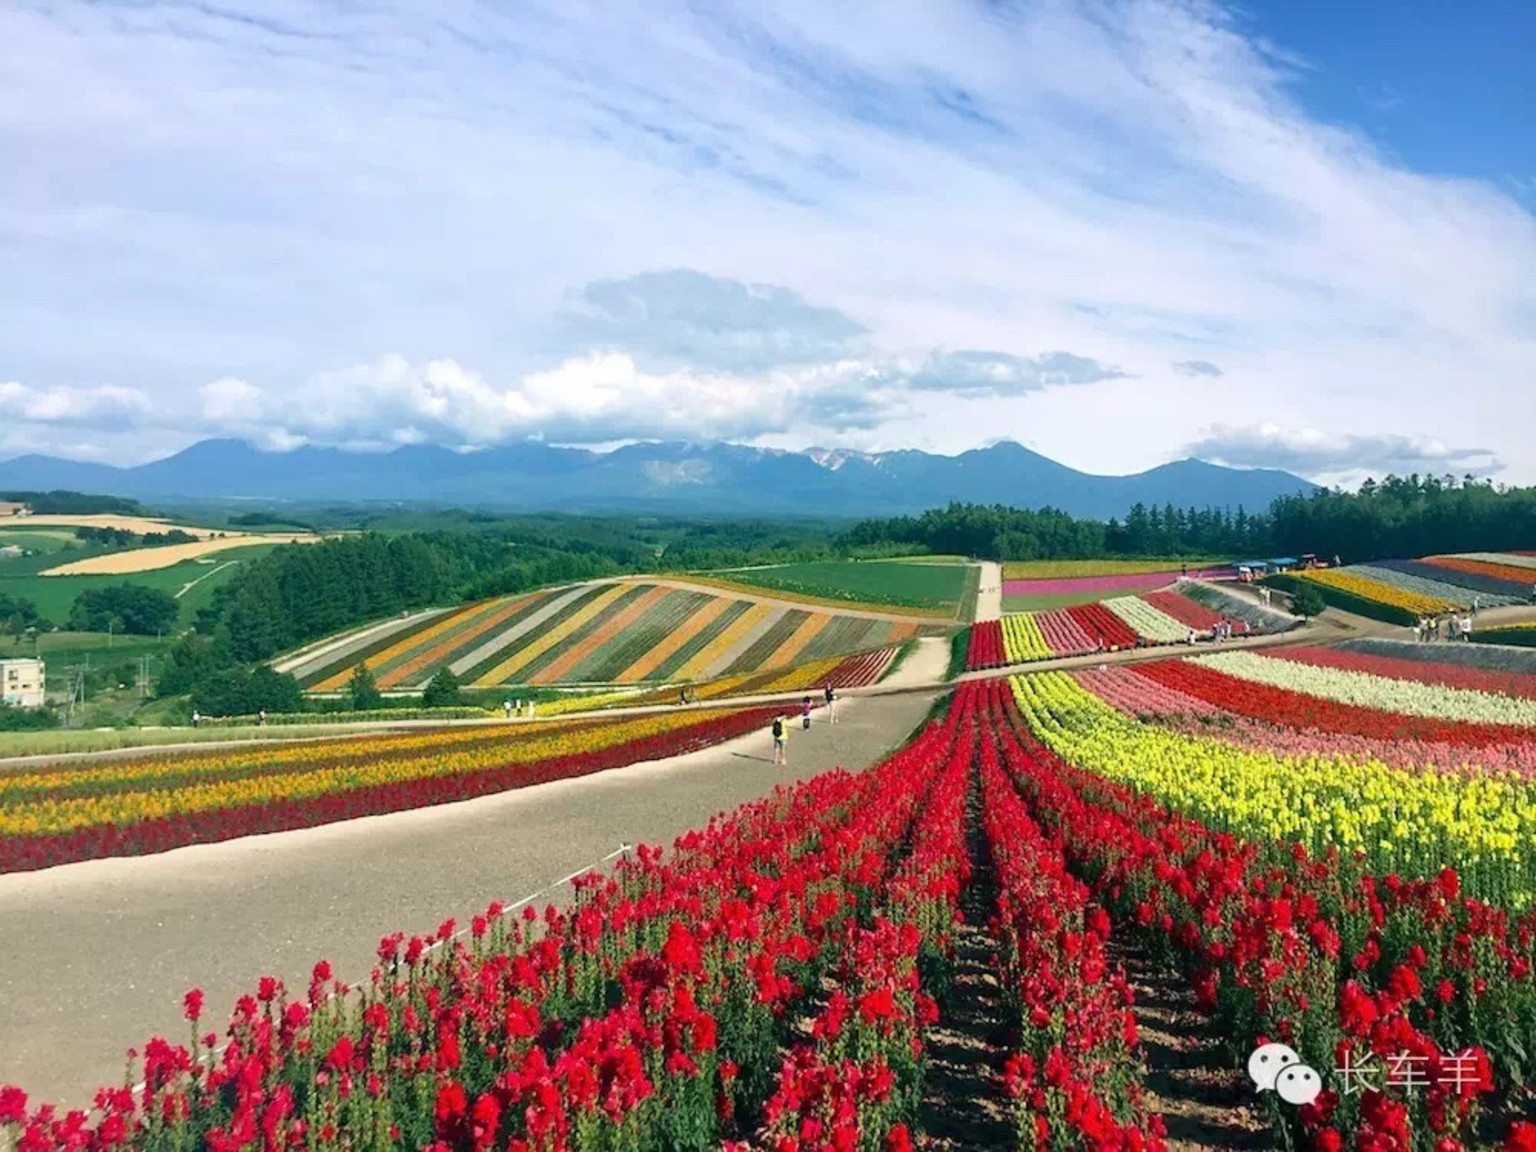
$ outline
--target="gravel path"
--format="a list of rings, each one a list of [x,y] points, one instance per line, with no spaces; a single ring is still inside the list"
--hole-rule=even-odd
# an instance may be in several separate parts
[[[452,915],[462,923],[494,899],[515,900],[599,859],[623,842],[666,843],[720,811],[766,793],[774,785],[841,765],[863,769],[904,739],[927,714],[934,692],[845,699],[836,727],[818,719],[810,732],[790,735],[788,768],[773,767],[767,733],[753,734],[700,753],[456,804],[136,858],[94,861],[0,879],[0,1083],[17,1083],[36,1097],[83,1106],[96,1086],[121,1082],[125,1051],[155,1034],[183,1038],[180,998],[191,986],[205,989],[211,1022],[225,1020],[236,996],[270,973],[301,989],[315,960],[327,958],[343,980],[365,979],[379,938],[393,930],[427,932]],[[559,888],[539,903],[563,899]]]
[[[1003,569],[1000,563],[983,561],[978,565],[980,570],[975,616],[975,622],[999,620],[1003,618]]]

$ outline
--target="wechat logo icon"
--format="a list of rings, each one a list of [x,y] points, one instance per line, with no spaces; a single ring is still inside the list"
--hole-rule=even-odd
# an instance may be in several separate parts
[[[1278,1043],[1269,1043],[1261,1046],[1253,1052],[1248,1061],[1248,1073],[1259,1093],[1272,1090],[1286,1103],[1296,1106],[1311,1104],[1322,1092],[1321,1078],[1316,1070],[1302,1063],[1299,1054],[1289,1046]]]

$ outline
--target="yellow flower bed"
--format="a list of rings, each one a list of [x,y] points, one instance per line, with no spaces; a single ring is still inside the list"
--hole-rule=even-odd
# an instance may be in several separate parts
[[[1297,573],[1300,578],[1325,586],[1335,588],[1380,603],[1420,615],[1435,615],[1457,610],[1457,606],[1450,601],[1406,590],[1341,569],[1316,569]]]
[[[556,757],[585,753],[700,723],[702,717],[696,713],[645,717],[613,723],[564,724],[551,728],[507,729],[503,740],[487,741],[465,748],[423,742],[416,756],[380,759],[357,755],[369,742],[340,742],[309,745],[289,770],[233,779],[198,781],[195,776],[145,788],[96,792],[92,785],[119,775],[117,765],[76,774],[74,793],[0,806],[0,837],[56,833],[108,823],[124,826],[155,818],[322,797],[355,789],[449,776],[512,764],[529,764]],[[231,750],[218,757],[198,757],[204,767],[243,768],[265,762],[263,757]]]
[[[1244,748],[1143,723],[1117,710],[1061,672],[1013,677],[1014,699],[1041,742],[1075,765],[1128,785],[1215,828],[1252,838],[1300,841],[1316,854],[1331,846],[1364,852],[1377,870],[1428,876],[1451,863],[1503,893],[1529,894],[1533,887],[1533,847],[1536,842],[1536,787],[1512,773],[1489,773],[1472,777],[1432,771],[1404,771],[1368,758],[1332,754],[1284,755]]]
[[[1006,658],[1011,664],[1050,658],[1053,654],[1045,640],[1034,613],[1006,614],[1003,619],[1003,632]]]

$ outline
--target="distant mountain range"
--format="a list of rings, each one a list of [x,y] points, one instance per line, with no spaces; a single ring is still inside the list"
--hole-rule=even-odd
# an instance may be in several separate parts
[[[635,444],[604,453],[528,442],[468,453],[432,446],[406,446],[381,454],[312,447],[271,454],[239,440],[206,440],[162,460],[127,468],[35,455],[0,462],[0,489],[67,489],[145,499],[241,500],[306,504],[388,501],[447,504],[527,511],[856,516],[913,513],[955,501],[1033,508],[1051,506],[1081,517],[1123,516],[1134,504],[1265,509],[1278,496],[1311,491],[1315,484],[1276,470],[1238,470],[1187,459],[1128,476],[1100,476],[1077,471],[1010,441],[948,457],[913,450],[873,453],[815,449],[794,453],[723,443],[664,442]]]

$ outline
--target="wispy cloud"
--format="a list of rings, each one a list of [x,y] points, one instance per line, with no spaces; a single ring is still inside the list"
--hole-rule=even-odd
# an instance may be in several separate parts
[[[1289,428],[1272,423],[1242,427],[1214,426],[1188,448],[1189,453],[1214,462],[1238,466],[1279,468],[1324,481],[1338,480],[1355,481],[1371,475],[1422,473],[1487,475],[1501,467],[1498,458],[1490,449],[1455,447],[1429,436],[1329,434],[1312,428]]]
[[[27,158],[0,187],[0,375],[39,391],[109,385],[143,392],[154,409],[112,448],[125,455],[178,438],[178,412],[288,434],[463,437],[539,424],[598,439],[639,430],[781,436],[772,395],[848,411],[847,443],[965,448],[986,433],[1020,435],[1081,468],[1128,471],[1172,456],[1213,419],[1241,428],[1271,420],[1278,395],[1334,437],[1394,436],[1490,445],[1515,478],[1536,479],[1525,430],[1536,424],[1527,368],[1536,352],[1536,218],[1518,196],[1482,183],[1406,170],[1359,131],[1311,120],[1289,93],[1295,62],[1209,0],[951,0],[623,5],[445,0],[432,6],[289,1],[38,3],[0,8],[0,151]],[[357,371],[372,417],[339,398],[293,416],[275,401]],[[1042,349],[1060,349],[1116,372],[1063,387],[1035,387]],[[933,349],[985,350],[986,361],[922,372]],[[555,377],[576,401],[531,401]],[[876,401],[835,399],[875,380]],[[693,409],[647,413],[681,395]]]
[[[1175,362],[1171,366],[1173,370],[1181,375],[1192,377],[1220,377],[1224,374],[1220,366],[1211,361],[1195,359]]]

